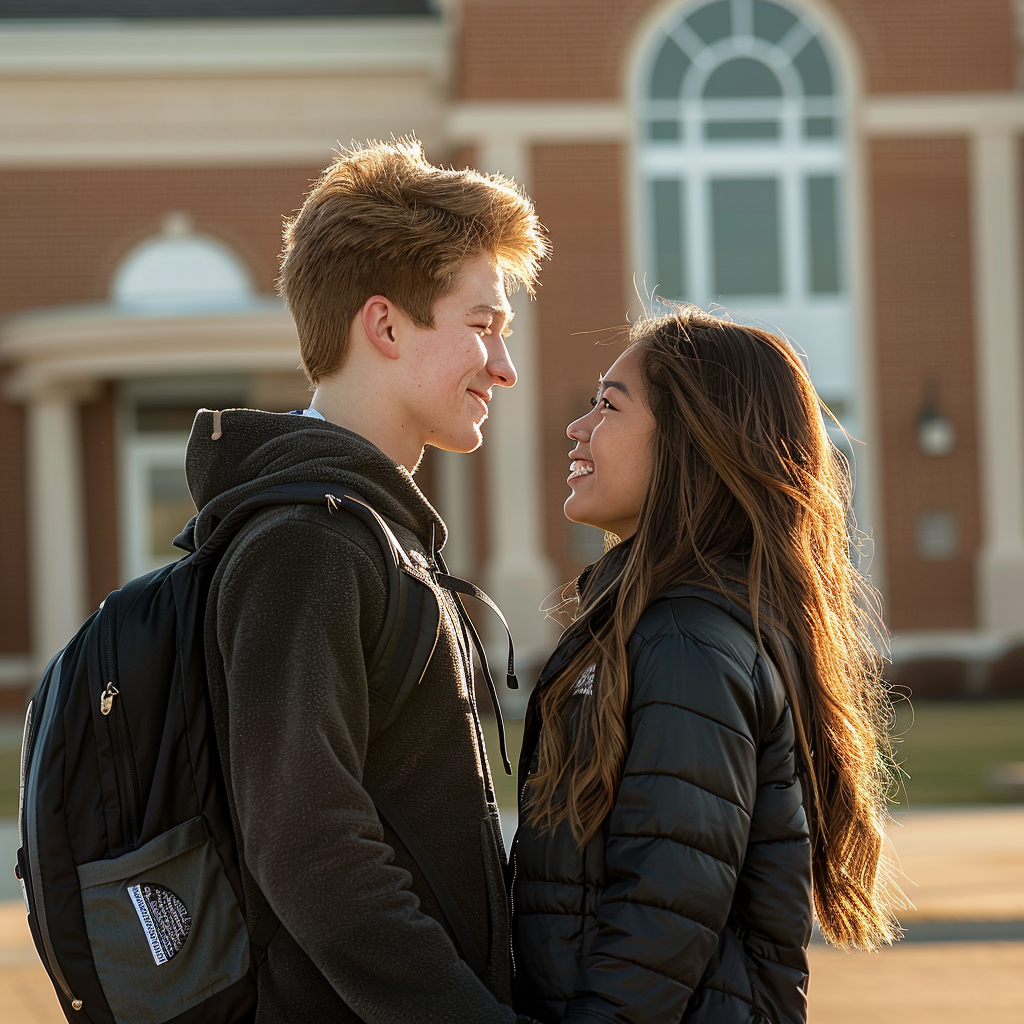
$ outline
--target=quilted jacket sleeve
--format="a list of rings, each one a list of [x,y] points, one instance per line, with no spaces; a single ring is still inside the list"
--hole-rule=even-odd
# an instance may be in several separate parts
[[[676,632],[647,640],[635,655],[630,728],[630,749],[616,803],[609,819],[605,855],[606,885],[598,903],[597,931],[584,956],[578,994],[567,1006],[565,1021],[613,1021],[617,1024],[678,1022],[714,951],[728,915],[746,847],[756,790],[758,707],[751,666],[743,664],[739,655]]]

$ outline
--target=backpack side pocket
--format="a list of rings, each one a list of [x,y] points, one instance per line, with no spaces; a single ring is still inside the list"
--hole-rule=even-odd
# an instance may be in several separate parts
[[[159,835],[145,845],[120,857],[83,864],[78,868],[86,925],[95,965],[108,1004],[119,1024],[159,1024],[179,1015],[242,978],[250,967],[247,931],[235,898],[202,817],[196,817]]]

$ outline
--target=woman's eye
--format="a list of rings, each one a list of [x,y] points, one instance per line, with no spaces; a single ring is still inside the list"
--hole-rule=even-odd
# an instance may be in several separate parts
[[[591,409],[595,407],[600,403],[602,408],[614,411],[614,406],[603,396],[599,398],[593,396],[590,400]]]

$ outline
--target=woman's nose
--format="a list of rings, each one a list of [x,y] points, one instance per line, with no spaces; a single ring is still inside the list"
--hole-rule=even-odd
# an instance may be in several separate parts
[[[587,423],[588,416],[586,415],[576,419],[569,424],[566,429],[566,433],[569,439],[579,441],[585,441],[589,439],[590,433],[589,425]]]

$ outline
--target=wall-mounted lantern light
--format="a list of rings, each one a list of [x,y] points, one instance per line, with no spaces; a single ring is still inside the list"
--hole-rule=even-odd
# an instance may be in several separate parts
[[[922,453],[928,456],[939,457],[948,455],[953,451],[956,441],[956,433],[954,424],[941,410],[935,397],[928,395],[925,400],[920,412],[917,423],[918,444]]]

